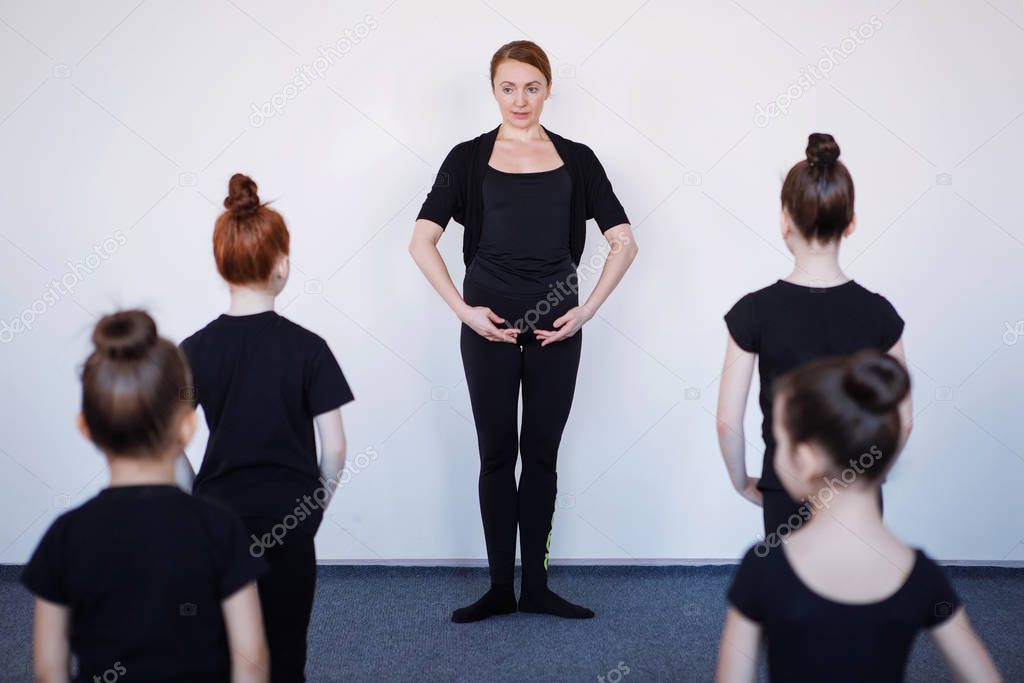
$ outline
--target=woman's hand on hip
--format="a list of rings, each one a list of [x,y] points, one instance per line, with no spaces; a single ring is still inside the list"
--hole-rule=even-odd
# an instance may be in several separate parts
[[[557,342],[572,336],[581,329],[583,325],[593,317],[593,313],[582,306],[576,306],[566,312],[552,323],[556,330],[534,330],[535,337],[540,341],[542,346]]]
[[[477,306],[468,308],[460,318],[463,322],[481,336],[491,341],[516,343],[519,332],[517,328],[500,328],[495,325],[506,321],[489,308],[484,306]]]

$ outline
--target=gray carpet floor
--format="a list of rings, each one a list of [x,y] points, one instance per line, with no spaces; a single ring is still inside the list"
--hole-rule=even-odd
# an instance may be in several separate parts
[[[568,598],[593,608],[598,615],[592,620],[572,622],[539,615],[515,614],[466,625],[449,623],[450,610],[475,600],[487,586],[486,570],[474,568],[414,568],[370,566],[321,566],[310,634],[310,658],[307,670],[310,681],[602,681],[610,683],[637,683],[641,681],[711,681],[725,608],[724,595],[735,566],[671,567],[551,567],[551,585]],[[1024,681],[1024,569],[947,567],[972,621],[1007,681]],[[0,681],[31,681],[31,597],[17,582],[18,567],[0,566]],[[952,680],[928,637],[918,637],[908,671],[908,680],[936,682]]]

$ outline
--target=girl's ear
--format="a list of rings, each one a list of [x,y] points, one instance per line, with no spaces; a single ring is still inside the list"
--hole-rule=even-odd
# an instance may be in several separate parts
[[[842,233],[843,237],[849,237],[855,232],[856,228],[856,215],[854,215],[849,224]]]
[[[182,410],[183,414],[178,424],[178,435],[179,442],[183,448],[190,442],[197,428],[197,412],[193,407],[186,410]]]
[[[83,413],[79,412],[76,417],[76,426],[79,431],[86,440],[91,441],[91,433],[85,420]]]
[[[785,242],[792,230],[792,226],[788,214],[784,208],[780,213],[780,230],[782,238]]]
[[[801,443],[794,450],[794,459],[799,479],[809,490],[813,490],[814,486],[825,477],[828,470],[828,459],[826,455],[810,443]]]
[[[275,275],[280,281],[284,282],[288,280],[290,269],[290,262],[288,254],[282,254],[278,259],[275,265]]]

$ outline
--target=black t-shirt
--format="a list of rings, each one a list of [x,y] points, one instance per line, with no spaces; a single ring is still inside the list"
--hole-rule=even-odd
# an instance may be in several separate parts
[[[541,172],[509,173],[498,170],[488,165],[483,184],[484,210],[482,235],[475,255],[467,270],[467,277],[481,285],[511,296],[544,296],[550,291],[548,285],[567,280],[576,271],[570,253],[570,208],[572,180],[564,164],[555,169]]]
[[[762,435],[765,445],[763,470],[758,488],[765,490],[783,490],[774,468],[774,438],[772,432],[772,384],[776,378],[797,367],[823,357],[846,355],[865,349],[889,350],[902,337],[904,322],[889,301],[852,280],[837,286],[814,288],[779,280],[775,284],[743,296],[724,316],[730,335],[742,349],[757,354],[760,380],[760,404],[763,416]]]
[[[175,485],[135,485],[108,487],[86,503],[59,516],[45,534],[22,573],[21,582],[38,597],[70,608],[70,650],[78,659],[77,681],[92,681],[112,669],[125,681],[228,681],[231,663],[220,603],[266,571],[266,563],[249,552],[250,541],[239,518],[220,504],[188,495]]]
[[[294,515],[300,529],[314,534],[322,519],[323,510],[315,503],[314,492],[325,485],[321,483],[315,446],[314,417],[352,401],[354,397],[340,367],[325,340],[272,310],[243,316],[222,315],[180,343],[193,372],[194,398],[202,406],[210,433],[205,455],[193,487],[196,494],[221,500],[244,518],[258,518],[276,523]]]
[[[812,681],[885,683],[904,680],[904,671],[914,639],[920,630],[934,628],[951,616],[961,601],[943,570],[920,549],[915,547],[915,563],[905,583],[895,592],[881,601],[865,604],[854,604],[837,602],[815,593],[795,574],[781,546],[768,549],[760,545],[748,550],[735,574],[727,595],[729,602],[746,617],[760,624],[766,645],[770,680],[791,682]]]

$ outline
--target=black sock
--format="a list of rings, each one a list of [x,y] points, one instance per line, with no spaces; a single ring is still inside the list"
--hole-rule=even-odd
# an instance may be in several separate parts
[[[522,612],[550,614],[564,618],[577,619],[587,619],[594,617],[594,612],[588,608],[569,602],[558,595],[545,586],[530,588],[523,587],[518,603],[518,609]]]
[[[456,623],[466,623],[478,621],[492,616],[517,612],[517,605],[514,590],[512,584],[492,584],[491,588],[477,601],[470,605],[453,611],[451,620]]]

